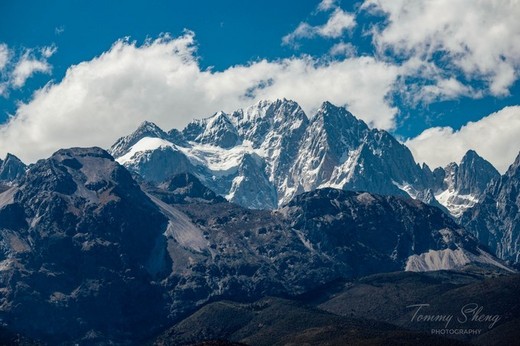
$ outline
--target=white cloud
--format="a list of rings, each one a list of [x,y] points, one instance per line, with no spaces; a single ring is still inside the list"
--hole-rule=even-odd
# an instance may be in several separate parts
[[[356,24],[355,16],[338,8],[332,12],[326,23],[320,26],[312,26],[305,22],[300,23],[296,29],[282,38],[282,43],[286,45],[295,45],[296,41],[302,38],[312,38],[318,36],[326,38],[338,38],[342,36],[345,31],[354,28]]]
[[[40,60],[32,57],[28,54],[26,54],[18,61],[12,73],[11,78],[11,83],[14,88],[20,88],[24,86],[27,79],[31,77],[34,73],[50,73],[52,69],[51,65],[44,59]]]
[[[438,62],[443,68],[445,74],[444,79],[452,80],[453,74],[460,74],[470,81],[478,81],[486,83],[488,92],[496,96],[509,95],[509,89],[519,76],[520,66],[520,13],[520,0],[500,1],[476,0],[458,0],[418,1],[402,0],[388,1],[366,0],[362,7],[371,11],[385,12],[388,16],[389,24],[373,30],[374,42],[383,57],[389,52],[407,58],[415,58],[427,62]]]
[[[357,50],[355,46],[350,43],[341,42],[334,45],[330,48],[329,53],[332,56],[343,56],[352,57],[356,55]]]
[[[1,45],[0,43],[0,71],[2,71],[5,67],[6,66],[9,59],[9,50],[7,45],[2,43]]]
[[[7,94],[8,86],[8,82],[4,81],[4,77],[6,74],[4,71],[9,61],[10,57],[10,51],[7,45],[2,43],[0,43],[0,96],[3,96]]]
[[[345,30],[353,28],[356,24],[355,20],[355,16],[340,9],[336,9],[328,20],[326,24],[320,27],[317,27],[317,32],[319,36],[326,37],[337,38],[341,36]]]
[[[47,59],[49,58],[57,52],[57,47],[54,45],[50,46],[46,46],[40,49],[41,54],[43,58]]]
[[[463,84],[455,78],[451,77],[446,79],[442,78],[436,79],[434,84],[426,85],[420,88],[416,96],[418,100],[420,100],[426,103],[431,103],[436,100],[454,99],[460,96],[465,95],[470,95],[474,94],[472,88]]]
[[[17,89],[23,87],[29,78],[36,73],[43,73],[50,74],[52,67],[48,62],[48,60],[58,49],[54,46],[47,46],[37,49],[24,49],[23,54],[17,55],[12,51],[8,47],[6,44],[0,44],[0,70],[2,74],[2,80],[0,84],[0,95],[7,95],[10,89]]]
[[[417,162],[425,162],[431,167],[444,166],[450,162],[459,162],[465,153],[470,149],[474,150],[493,164],[502,174],[514,160],[520,150],[520,106],[511,106],[487,116],[476,122],[470,122],[457,131],[449,127],[435,127],[426,130],[416,137],[404,143],[411,149]]]
[[[323,0],[318,4],[317,9],[319,11],[328,11],[332,9],[334,9],[338,7],[338,0]]]
[[[396,92],[409,105],[413,107],[419,104],[427,105],[436,101],[451,100],[465,96],[474,98],[478,98],[482,97],[484,93],[480,90],[476,89],[470,85],[466,85],[449,73],[447,73],[437,66],[434,62],[428,61],[424,61],[416,57],[412,57],[404,62],[399,66],[400,72],[400,77],[398,83],[396,83]]]
[[[92,60],[70,67],[61,83],[49,85],[35,93],[31,101],[20,105],[8,123],[0,127],[0,156],[9,150],[29,162],[47,156],[61,147],[98,145],[104,147],[110,146],[118,137],[133,131],[140,122],[146,119],[156,122],[165,129],[174,127],[181,128],[192,119],[210,115],[219,110],[230,111],[247,106],[261,99],[289,98],[299,102],[310,116],[324,100],[328,100],[338,105],[347,105],[354,114],[375,126],[388,129],[393,127],[396,109],[389,105],[387,97],[397,77],[398,70],[395,66],[367,57],[350,58],[339,61],[318,61],[310,57],[296,58],[273,61],[263,60],[245,65],[234,66],[222,71],[201,70],[197,60],[193,33],[188,32],[181,37],[174,39],[163,37],[140,46],[126,40],[117,41],[107,52]]]

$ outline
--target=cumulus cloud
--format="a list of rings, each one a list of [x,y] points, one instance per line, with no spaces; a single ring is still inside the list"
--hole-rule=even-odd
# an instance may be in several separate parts
[[[29,78],[36,73],[43,73],[50,74],[52,70],[52,66],[48,63],[48,59],[58,50],[55,46],[46,46],[39,49],[24,49],[23,54],[17,55],[5,44],[0,44],[0,70],[2,73],[2,81],[0,84],[0,95],[7,95],[10,88],[11,89],[17,89],[23,87]]]
[[[389,53],[406,59],[413,58],[429,63],[435,62],[442,66],[444,75],[442,80],[448,90],[455,88],[462,90],[462,86],[454,80],[454,75],[461,75],[469,82],[473,81],[484,82],[489,93],[496,96],[504,96],[509,94],[509,89],[518,78],[520,67],[520,14],[520,0],[501,1],[471,0],[450,1],[452,0],[424,1],[396,0],[390,1],[366,0],[362,7],[369,12],[385,13],[388,17],[388,24],[373,28],[373,41],[382,57]],[[441,93],[447,89],[438,89]]]
[[[27,79],[31,77],[34,73],[50,73],[52,67],[46,60],[42,60],[36,59],[27,54],[25,55],[19,60],[14,69],[11,76],[12,80],[12,86],[15,88],[20,88],[24,86]]]
[[[353,14],[346,12],[339,8],[336,8],[332,13],[325,24],[318,26],[312,26],[305,22],[300,23],[296,29],[282,38],[282,43],[285,45],[296,45],[297,40],[304,38],[313,38],[317,36],[327,38],[338,38],[342,36],[345,31],[354,28],[356,24],[355,17]]]
[[[389,105],[387,97],[397,76],[397,67],[368,57],[349,58],[338,61],[322,61],[309,57],[294,58],[272,61],[263,60],[243,65],[234,66],[222,71],[202,70],[198,63],[193,32],[186,32],[183,36],[176,38],[165,36],[139,46],[127,40],[119,40],[106,52],[90,61],[83,62],[68,69],[63,80],[37,91],[30,102],[20,105],[12,118],[0,128],[0,156],[9,150],[29,162],[47,156],[60,147],[99,145],[107,148],[119,137],[133,131],[142,120],[151,120],[166,129],[174,127],[181,128],[194,118],[208,116],[219,110],[229,111],[248,106],[261,99],[289,98],[299,102],[310,117],[323,101],[328,100],[338,105],[347,105],[352,112],[374,126],[388,129],[393,127],[396,109]]]
[[[510,106],[487,116],[476,122],[470,122],[457,131],[449,127],[435,127],[426,130],[416,137],[405,142],[418,162],[425,162],[431,167],[444,166],[450,162],[459,162],[465,153],[470,149],[474,150],[493,164],[502,174],[514,160],[520,150],[520,106]]]

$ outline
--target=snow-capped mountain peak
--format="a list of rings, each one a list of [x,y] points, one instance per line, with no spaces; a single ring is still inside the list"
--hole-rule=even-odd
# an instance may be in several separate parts
[[[234,112],[230,116],[230,120],[235,126],[241,138],[251,142],[255,148],[259,148],[265,141],[265,139],[273,136],[273,134],[282,135],[288,130],[292,128],[296,130],[301,127],[306,127],[309,120],[299,105],[294,101],[283,99],[284,100],[266,101],[260,101],[253,105],[244,109],[240,109]]]
[[[229,113],[218,112],[207,118],[190,122],[182,131],[172,130],[167,133],[152,123],[144,122],[133,134],[122,138],[112,147],[111,152],[119,162],[151,181],[160,182],[176,174],[187,172],[193,174],[216,193],[244,206],[255,208],[275,208],[289,202],[295,195],[318,188],[329,187],[391,195],[409,196],[448,210],[457,217],[478,200],[478,196],[489,182],[498,174],[492,166],[474,152],[468,152],[460,164],[451,164],[444,169],[438,168],[432,172],[427,166],[420,167],[415,161],[409,149],[384,130],[372,129],[345,108],[336,106],[329,102],[324,102],[313,117],[308,117],[296,102],[283,99],[271,101],[260,101],[249,107]]]
[[[202,144],[208,144],[218,146],[224,148],[230,148],[235,146],[241,142],[237,130],[226,113],[221,111],[216,113],[211,117],[200,120],[196,120],[188,124],[186,128],[183,131],[184,138],[189,141],[193,141]]]
[[[127,136],[121,138],[117,140],[115,144],[111,147],[109,151],[114,157],[118,157],[124,154],[135,144],[141,139],[146,137],[166,139],[168,138],[168,134],[152,122],[148,121],[143,121],[139,126],[133,133]]]

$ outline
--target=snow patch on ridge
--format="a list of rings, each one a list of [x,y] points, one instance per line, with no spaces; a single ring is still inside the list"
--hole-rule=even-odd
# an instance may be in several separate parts
[[[442,205],[447,208],[451,215],[455,217],[460,217],[464,211],[474,206],[478,202],[478,198],[472,194],[464,195],[458,194],[457,191],[450,189],[446,189],[435,194],[436,200]]]
[[[131,147],[129,151],[115,160],[122,165],[132,164],[141,153],[148,152],[161,148],[168,147],[174,148],[186,155],[193,165],[206,167],[216,175],[228,175],[234,173],[238,167],[244,155],[250,153],[255,153],[260,156],[266,155],[263,150],[255,150],[250,142],[246,141],[242,144],[229,149],[225,149],[220,147],[207,144],[199,144],[195,142],[189,142],[189,146],[185,147],[176,146],[171,142],[160,138],[150,137],[144,137]]]
[[[358,163],[363,145],[358,148],[350,151],[345,151],[340,159],[341,165],[335,167],[332,173],[331,177],[329,181],[319,186],[320,188],[325,187],[330,187],[340,189],[342,189],[353,179],[357,166],[362,167],[362,163]]]
[[[401,190],[407,193],[411,198],[416,199],[417,199],[418,193],[418,192],[410,183],[406,182],[404,182],[401,184],[395,181],[392,181],[393,184]]]
[[[190,142],[190,147],[179,147],[177,148],[190,159],[191,163],[197,166],[203,166],[208,168],[214,173],[218,175],[227,175],[233,173],[238,167],[242,158],[246,154],[255,152],[249,142],[245,141],[243,144],[227,149],[211,145],[203,144],[198,144],[194,142]]]
[[[116,158],[117,162],[122,165],[132,163],[138,153],[156,150],[156,149],[164,147],[174,147],[173,143],[166,140],[160,138],[148,137],[144,137],[131,147],[127,153],[120,157]]]

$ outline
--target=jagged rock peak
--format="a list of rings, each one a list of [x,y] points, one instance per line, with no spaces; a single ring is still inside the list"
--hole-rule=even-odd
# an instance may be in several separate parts
[[[334,121],[346,119],[350,121],[350,122],[354,122],[363,124],[368,127],[362,120],[357,118],[351,113],[345,107],[337,106],[328,101],[324,101],[321,105],[316,114],[315,118],[319,119],[322,118],[326,121]]]
[[[494,179],[490,182],[477,204],[463,215],[460,222],[479,239],[482,243],[487,245],[498,257],[517,265],[520,263],[520,233],[518,232],[520,221],[520,200],[518,191],[520,190],[520,155],[518,155],[514,162],[508,169],[505,174]]]
[[[150,121],[144,120],[139,126],[137,130],[138,131],[146,131],[153,132],[164,133],[156,124]]]
[[[507,175],[511,177],[516,175],[517,177],[520,173],[520,151],[512,165],[510,166],[506,172],[506,176]]]
[[[27,167],[19,158],[12,154],[8,153],[3,161],[0,158],[0,181],[4,181],[11,182],[15,181],[21,178],[25,173]]]
[[[237,130],[234,125],[230,120],[227,114],[222,111],[219,111],[210,117],[199,120],[195,120],[189,124],[187,126],[183,131],[184,138],[203,144],[209,144],[225,148],[230,148],[239,144],[240,138]]]
[[[339,146],[341,147],[354,145],[354,143],[366,136],[370,130],[366,123],[352,115],[345,107],[338,107],[329,102],[324,102],[311,121],[309,131],[313,132],[322,133],[326,136],[330,146],[335,147]],[[340,156],[343,152],[338,152]]]
[[[459,164],[452,162],[447,165],[444,169],[440,168],[435,169],[433,173],[433,181],[431,185],[436,195],[437,200],[450,211],[453,216],[457,218],[461,217],[463,212],[475,205],[480,200],[481,196],[491,181],[500,177],[499,172],[490,163],[480,156],[473,150],[468,150],[461,160]]]
[[[335,105],[329,101],[324,101],[321,105],[318,111],[319,112],[335,112],[339,110],[345,110],[346,112],[346,108],[344,107],[340,107]]]
[[[493,165],[480,156],[473,150],[469,150],[463,157],[459,166],[458,165],[457,180],[457,184],[456,189],[462,194],[471,194],[478,196],[483,193],[483,192],[491,180],[499,177],[500,175]]]
[[[148,137],[167,138],[168,136],[166,132],[162,130],[159,126],[154,123],[150,121],[149,121],[144,120],[138,127],[130,136],[137,139],[138,138],[140,139],[144,137]]]
[[[267,100],[260,101],[249,107],[235,111],[228,117],[235,126],[241,139],[252,143],[254,148],[258,148],[266,142],[270,142],[276,138],[286,136],[293,137],[294,134],[307,127],[308,119],[306,115],[299,105],[294,101],[285,99],[273,101]],[[270,147],[273,143],[266,145]]]
[[[283,120],[301,120],[308,121],[308,118],[301,108],[298,103],[292,100],[289,100],[285,99],[269,100],[262,100],[257,102],[257,103],[246,108],[240,109],[232,113],[230,118],[239,128],[241,124],[246,124],[259,121],[261,119],[272,121],[276,119]]]
[[[18,157],[13,154],[9,153],[7,153],[3,162],[6,162],[10,160],[15,160],[19,162],[22,162]],[[0,161],[1,162],[2,162],[1,158]]]
[[[461,163],[467,160],[472,160],[476,158],[482,158],[477,154],[478,153],[474,150],[471,149],[466,152],[461,161]]]
[[[471,165],[477,164],[484,165],[488,168],[489,168],[497,172],[493,165],[486,160],[482,157],[475,151],[470,149],[466,153],[461,160],[460,165],[461,166],[470,164]]]

